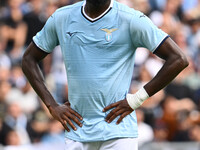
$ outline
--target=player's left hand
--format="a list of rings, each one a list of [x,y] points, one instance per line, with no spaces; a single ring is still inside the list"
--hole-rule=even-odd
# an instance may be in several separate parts
[[[105,112],[111,109],[114,109],[107,115],[106,119],[105,117],[106,122],[111,123],[117,116],[121,116],[120,117],[116,123],[117,124],[119,124],[123,119],[125,117],[130,114],[130,113],[134,111],[129,105],[126,99],[119,101],[115,103],[113,103],[103,109],[103,112]]]

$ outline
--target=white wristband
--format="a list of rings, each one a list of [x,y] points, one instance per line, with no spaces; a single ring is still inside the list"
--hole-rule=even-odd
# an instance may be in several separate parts
[[[135,110],[137,108],[141,106],[145,100],[149,98],[149,96],[145,89],[143,87],[134,94],[127,94],[126,97],[128,103],[131,108]]]

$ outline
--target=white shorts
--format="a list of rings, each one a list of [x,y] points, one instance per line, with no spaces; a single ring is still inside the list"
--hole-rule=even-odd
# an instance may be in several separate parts
[[[68,139],[66,139],[65,144],[65,150],[138,150],[138,138],[121,138],[119,139],[115,139],[106,141],[90,142],[78,142]]]

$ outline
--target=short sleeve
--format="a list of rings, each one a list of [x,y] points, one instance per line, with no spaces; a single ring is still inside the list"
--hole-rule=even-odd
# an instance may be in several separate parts
[[[40,32],[39,32],[33,37],[33,41],[36,45],[39,48],[44,51],[48,53],[51,53],[56,46],[59,45],[58,39],[56,31],[55,22],[55,12],[47,21],[45,25]]]
[[[150,19],[142,13],[137,11],[135,15],[132,18],[130,25],[130,30],[133,43],[133,46],[134,44],[135,48],[140,47],[144,47],[151,51],[151,52],[155,52],[155,51],[169,36],[168,34],[167,34],[163,31],[154,25]]]

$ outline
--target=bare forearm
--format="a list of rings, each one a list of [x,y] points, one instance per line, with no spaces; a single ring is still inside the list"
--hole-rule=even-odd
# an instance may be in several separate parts
[[[160,51],[156,54],[165,60],[165,62],[162,68],[161,69],[153,79],[144,86],[145,89],[149,95],[150,96],[154,95],[157,92],[163,88],[171,82],[182,70],[188,66],[188,62],[185,55],[181,52],[180,48],[170,39],[168,39],[168,40],[163,46],[163,51]],[[171,52],[171,56],[170,54]]]
[[[32,54],[28,52],[27,51],[24,55],[22,62],[22,69],[27,78],[35,91],[48,108],[51,106],[56,106],[58,105],[50,93],[45,85],[43,76],[40,69],[38,64],[38,60],[36,58],[32,57]],[[38,49],[37,51],[39,51]]]
[[[163,88],[171,82],[187,65],[186,62],[182,59],[178,60],[174,60],[176,61],[172,63],[167,61],[158,73],[151,81],[147,83],[144,87],[149,95],[150,96],[154,95],[157,92]]]

